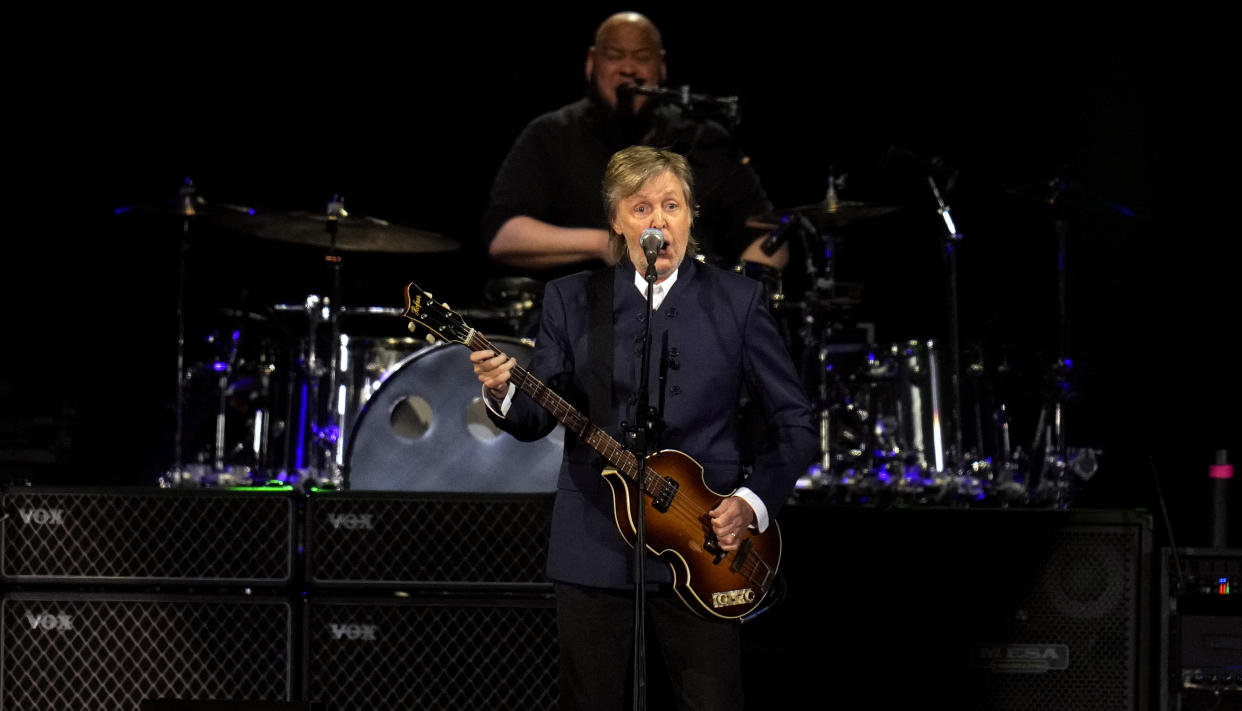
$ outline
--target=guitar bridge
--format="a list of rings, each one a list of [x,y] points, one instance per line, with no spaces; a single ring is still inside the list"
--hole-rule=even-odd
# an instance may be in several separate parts
[[[753,540],[747,537],[740,546],[730,565],[731,572],[737,573],[749,556],[753,546]]]
[[[679,483],[670,477],[665,477],[664,482],[654,494],[652,505],[655,509],[661,513],[667,513],[668,510],[679,489]]]

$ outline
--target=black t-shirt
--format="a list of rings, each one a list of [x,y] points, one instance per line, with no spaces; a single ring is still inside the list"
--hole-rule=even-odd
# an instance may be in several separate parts
[[[483,223],[483,236],[489,244],[503,223],[520,214],[563,227],[608,228],[600,186],[607,163],[614,152],[637,142],[673,150],[687,157],[692,170],[694,199],[698,209],[692,230],[702,252],[710,261],[727,266],[737,265],[742,251],[760,234],[744,225],[748,217],[773,211],[757,176],[727,130],[717,122],[688,116],[677,106],[659,106],[629,124],[591,98],[585,98],[533,119],[517,138],[496,175]],[[594,264],[579,264],[539,275],[546,278],[599,265]]]

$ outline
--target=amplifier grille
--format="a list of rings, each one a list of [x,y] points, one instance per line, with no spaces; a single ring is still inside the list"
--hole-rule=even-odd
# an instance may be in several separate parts
[[[378,709],[555,709],[557,696],[557,653],[554,607],[550,597],[488,601],[455,600],[429,603],[369,601],[310,603],[306,619],[306,700],[324,704],[329,710]]]
[[[494,494],[380,495],[349,492],[341,494],[312,495],[308,507],[308,572],[310,583],[339,585],[394,584],[461,586],[547,585],[544,571],[553,495]]]
[[[287,601],[226,597],[111,597],[69,593],[64,595],[16,594],[3,600],[3,707],[6,711],[62,709],[135,710],[147,698],[289,700],[291,691],[291,609]]]
[[[3,493],[3,579],[20,582],[217,582],[284,583],[292,579],[293,497],[274,492],[243,492],[187,490],[97,491],[80,490],[68,491],[25,489]]]

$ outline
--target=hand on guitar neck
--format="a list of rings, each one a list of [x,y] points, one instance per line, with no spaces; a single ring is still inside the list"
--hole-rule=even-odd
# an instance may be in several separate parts
[[[503,400],[506,396],[509,388],[510,372],[516,363],[512,357],[502,354],[498,354],[491,350],[471,351],[470,356],[475,374],[483,385],[487,388],[489,394],[497,401]]]

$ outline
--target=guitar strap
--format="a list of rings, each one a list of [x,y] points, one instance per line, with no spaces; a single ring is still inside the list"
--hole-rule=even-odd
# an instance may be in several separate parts
[[[589,362],[585,372],[584,387],[588,399],[590,419],[601,427],[610,421],[612,404],[613,370],[613,308],[615,268],[609,267],[592,272],[589,278],[587,295],[589,318],[587,351]]]

